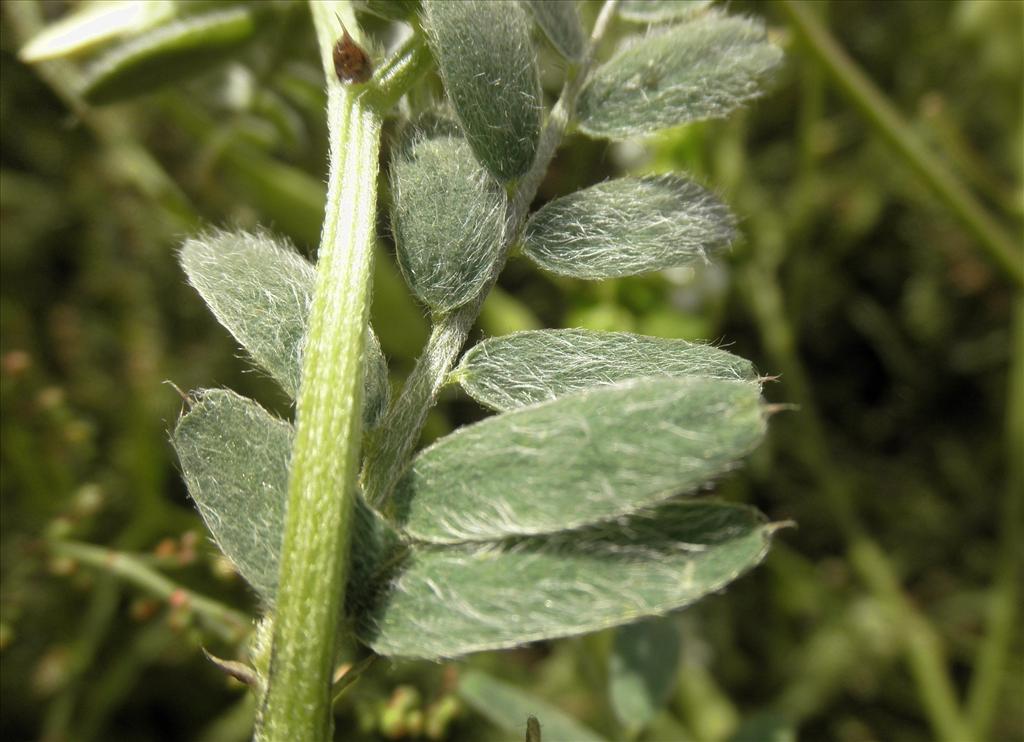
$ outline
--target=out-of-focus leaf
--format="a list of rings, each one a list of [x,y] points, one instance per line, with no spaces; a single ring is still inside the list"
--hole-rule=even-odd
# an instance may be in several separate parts
[[[415,545],[387,589],[380,593],[377,603],[360,615],[358,632],[380,654],[436,659],[594,631],[681,608],[722,587],[759,562],[767,550],[773,527],[754,509],[717,502],[676,500],[634,517],[551,536],[442,547]]]
[[[470,349],[453,375],[468,394],[478,401],[496,410],[503,411],[548,400],[588,388],[613,384],[633,378],[652,376],[690,376],[753,381],[757,375],[751,363],[745,359],[710,345],[627,333],[597,331],[581,329],[529,331],[488,339]]]
[[[81,93],[89,103],[104,104],[151,92],[163,86],[199,75],[232,58],[241,47],[252,38],[257,29],[257,8],[245,4],[168,22],[111,48],[87,70]]]
[[[264,410],[257,403],[225,389],[198,391],[192,408],[180,419],[171,437],[187,487],[215,541],[244,577],[269,604],[274,602],[287,496],[288,469],[293,437],[293,426]],[[380,570],[399,547],[393,531],[358,497],[353,528],[351,599],[357,602],[380,575]]]
[[[605,182],[549,202],[532,216],[527,225],[523,240],[523,252],[544,269],[563,275],[591,279],[626,276],[706,260],[709,252],[728,245],[735,235],[735,221],[729,209],[710,192],[689,180],[673,175],[624,178]]]
[[[302,370],[302,352],[316,269],[292,249],[265,234],[217,231],[204,234],[186,241],[179,257],[190,282],[206,302],[217,319],[249,353],[255,362],[270,373],[293,399],[298,395]],[[364,422],[368,427],[376,424],[387,405],[389,390],[386,364],[376,337],[369,328],[364,349]]]
[[[764,81],[781,62],[782,52],[767,40],[761,21],[709,12],[694,20],[649,37],[618,53],[597,70],[581,92],[577,111],[582,131],[595,136],[621,138],[644,135],[691,121],[723,117],[760,94]]]
[[[356,0],[355,6],[356,10],[366,12],[388,20],[394,20],[403,21],[412,19],[420,9],[420,0]]]
[[[498,286],[494,286],[488,293],[478,320],[479,327],[486,333],[493,335],[503,335],[521,331],[538,329],[542,327],[542,323],[525,302],[502,289]]]
[[[487,281],[500,252],[504,226],[506,197],[503,189],[476,160],[468,144],[460,138],[442,136],[415,142],[396,158],[391,175],[393,203],[392,222],[400,267],[414,293],[435,312],[448,311],[473,299]]]
[[[467,704],[502,730],[521,738],[527,727],[527,719],[532,715],[539,721],[541,729],[541,739],[553,742],[560,740],[576,742],[600,742],[603,738],[561,710],[534,696],[512,685],[475,670],[468,670],[460,675],[458,693]]]
[[[394,504],[399,523],[414,538],[439,544],[556,532],[631,513],[680,493],[691,492],[728,470],[758,443],[766,428],[758,383],[689,377],[644,379],[590,389],[540,404],[514,410],[459,429],[419,454],[396,488]]]
[[[684,19],[695,14],[711,5],[712,0],[623,0],[618,7],[618,12],[621,17],[627,20],[646,23],[656,23]]]
[[[524,0],[525,4],[530,8],[538,24],[557,50],[565,57],[573,61],[579,61],[582,57],[585,44],[585,37],[576,6],[575,0]]]
[[[793,722],[782,715],[771,711],[766,711],[755,715],[745,720],[730,738],[728,742],[797,742],[796,726]]]
[[[80,5],[76,11],[47,26],[29,41],[19,52],[20,59],[28,64],[74,55],[86,51],[120,36],[139,32],[174,17],[176,4],[171,0],[119,0],[114,2],[98,2]]]
[[[364,427],[372,428],[382,419],[387,408],[390,397],[390,383],[388,366],[379,341],[372,329],[368,325],[364,345],[364,359],[363,368],[364,372],[363,419]]]
[[[540,84],[526,11],[512,0],[427,0],[424,4],[425,20],[431,47],[449,96],[475,155],[490,172],[502,181],[512,180],[524,174],[533,162],[540,130]]]
[[[634,733],[645,727],[663,706],[674,685],[679,662],[681,638],[677,626],[668,619],[653,619],[623,626],[616,631],[609,666],[609,697],[616,716],[624,727]]]

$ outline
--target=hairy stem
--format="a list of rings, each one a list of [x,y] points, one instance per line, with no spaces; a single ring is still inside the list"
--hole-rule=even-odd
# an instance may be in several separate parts
[[[55,555],[71,558],[124,580],[163,600],[173,599],[181,605],[190,608],[206,628],[228,642],[237,642],[248,633],[251,623],[247,616],[214,600],[198,594],[171,580],[148,566],[140,559],[131,554],[80,542],[62,540],[50,542],[49,549]]]
[[[331,738],[330,683],[349,560],[352,507],[354,503],[361,428],[362,351],[368,312],[376,211],[376,187],[381,116],[364,98],[362,87],[343,85],[335,75],[331,51],[342,33],[341,18],[352,35],[359,33],[349,2],[312,2],[311,6],[327,82],[330,155],[327,201],[319,251],[316,280],[303,359],[303,379],[297,402],[295,440],[292,452],[286,519],[281,558],[268,684],[255,737],[262,740],[325,740]]]
[[[530,206],[572,116],[579,92],[594,62],[595,50],[613,17],[618,0],[606,0],[593,28],[587,52],[575,72],[566,83],[541,132],[536,156],[530,169],[517,183],[507,211],[505,235],[500,255],[485,286],[474,300],[437,320],[424,351],[382,424],[369,443],[363,477],[364,487],[369,501],[378,508],[383,507],[404,470],[421,432],[428,411],[433,405],[471,330],[513,247],[518,240]]]
[[[780,0],[780,8],[809,51],[819,60],[841,90],[876,130],[931,188],[951,212],[971,233],[994,265],[1017,286],[1024,286],[1024,254],[1011,238],[963,185],[914,134],[912,128],[884,95],[856,65],[804,3],[794,0]]]

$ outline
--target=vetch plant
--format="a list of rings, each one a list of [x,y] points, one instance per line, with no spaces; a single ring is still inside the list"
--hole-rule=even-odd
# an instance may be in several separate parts
[[[189,489],[215,541],[260,596],[266,609],[250,671],[261,703],[256,735],[262,739],[324,739],[329,736],[332,669],[365,648],[376,655],[434,660],[593,631],[675,611],[723,587],[763,559],[776,526],[752,508],[695,496],[739,464],[764,436],[767,416],[758,376],[749,362],[715,346],[638,335],[570,329],[522,332],[464,347],[481,307],[511,253],[519,252],[543,270],[584,280],[620,277],[708,260],[735,238],[735,218],[715,194],[685,176],[625,177],[592,186],[529,210],[550,162],[567,130],[612,140],[646,135],[689,121],[722,117],[755,97],[782,57],[757,19],[726,15],[705,2],[603,2],[587,35],[575,3],[495,0],[368,2],[357,7],[408,24],[411,34],[390,57],[375,54],[348,2],[310,2],[327,84],[330,157],[326,213],[315,267],[270,233],[207,231],[184,242],[180,260],[192,285],[251,357],[295,402],[295,420],[282,419],[226,388],[196,391],[171,436]],[[197,57],[207,65],[246,42],[274,11],[257,3],[155,21],[92,68],[82,88],[87,99],[100,103],[147,88],[163,65]],[[430,339],[400,393],[390,402],[387,365],[368,321],[382,121],[393,114],[404,118],[384,182],[390,185],[390,223],[402,275],[433,321]],[[425,419],[442,388],[454,384],[496,414],[415,451]],[[533,23],[564,59],[566,83],[550,111],[543,106]],[[445,102],[418,96],[397,110],[394,105],[433,67],[444,84]],[[596,55],[611,24],[622,23],[623,45],[604,62]],[[376,63],[369,81],[350,70],[352,59]]]

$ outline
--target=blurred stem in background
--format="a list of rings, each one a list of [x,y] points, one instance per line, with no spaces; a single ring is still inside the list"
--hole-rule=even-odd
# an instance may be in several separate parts
[[[1021,520],[1024,515],[1022,500],[1024,496],[1024,423],[1024,295],[1018,294],[1014,310],[1013,345],[1008,383],[1006,432],[1007,444],[1007,468],[1006,491],[999,525],[1000,539],[998,562],[988,600],[987,630],[975,662],[975,673],[968,691],[967,704],[972,733],[979,739],[986,738],[990,733],[1003,682],[1007,671],[1019,607],[1021,562]]]
[[[172,505],[163,497],[165,400],[153,392],[161,388],[164,349],[158,321],[153,315],[153,288],[146,250],[161,245],[142,245],[133,253],[133,240],[125,240],[123,249],[130,253],[120,269],[132,277],[121,281],[117,300],[125,306],[119,316],[123,322],[125,372],[130,392],[123,395],[125,428],[119,432],[112,454],[124,469],[126,491],[130,491],[131,527],[123,530],[114,543],[119,548],[136,549],[169,532],[181,532],[195,523],[189,514]],[[137,141],[131,120],[115,112],[86,107],[76,92],[81,78],[75,65],[60,60],[38,63],[37,72],[99,144],[98,160],[105,166],[97,169],[111,193],[123,187],[148,206],[144,209],[125,208],[121,199],[110,199],[111,208],[121,211],[122,222],[145,234],[153,221],[170,233],[196,229],[201,222],[198,212],[158,161]],[[106,698],[106,704],[82,703],[84,694],[96,698],[99,688],[84,681],[113,625],[121,592],[113,578],[102,578],[90,592],[81,630],[73,643],[67,680],[47,710],[43,729],[44,739],[69,739],[73,717],[87,708],[96,719],[98,710],[124,698],[124,692]],[[132,582],[133,567],[110,557],[113,552],[88,545],[55,542],[51,553],[72,558]],[[4,3],[3,12],[19,47],[43,27],[42,10],[36,1]],[[244,634],[249,621],[229,609],[204,610],[217,604],[187,592],[195,608],[213,622],[214,632],[226,636],[227,628],[212,616],[222,611],[243,623],[230,632],[233,641]],[[152,660],[152,654],[125,653],[119,662],[132,661],[133,669],[127,682],[130,686],[142,666]],[[163,647],[173,636],[165,626],[153,626],[145,632]],[[176,586],[157,573],[151,573],[148,586],[165,588],[165,599]],[[81,739],[91,738],[84,727],[74,733]]]
[[[1018,287],[1024,287],[1024,253],[970,192],[916,136],[896,108],[859,68],[840,46],[806,4],[798,0],[779,0],[779,7],[804,46],[832,77],[837,86],[879,134],[937,195],[977,241],[978,247],[983,250],[1004,275]]]
[[[987,737],[1004,675],[1011,640],[1017,589],[1018,548],[1015,522],[1019,517],[1020,455],[1010,454],[1013,462],[1005,508],[1000,564],[990,600],[989,627],[978,661],[969,699],[969,717],[962,713],[941,638],[932,625],[903,592],[897,570],[879,544],[868,534],[854,501],[859,475],[845,469],[831,453],[828,437],[797,345],[796,334],[787,315],[779,273],[791,236],[799,231],[810,206],[806,198],[794,198],[789,213],[777,207],[740,162],[748,148],[738,142],[730,149],[730,167],[714,179],[718,182],[730,182],[739,199],[741,213],[752,215],[748,232],[753,248],[739,268],[739,287],[759,329],[764,348],[781,376],[787,399],[800,407],[792,422],[799,435],[799,457],[814,477],[846,542],[847,557],[872,594],[881,602],[903,641],[908,663],[935,738],[956,742]],[[800,115],[802,131],[796,195],[813,187],[816,164],[810,129],[823,112],[820,68],[828,72],[869,123],[933,191],[975,238],[976,243],[1015,285],[1024,285],[1024,256],[1000,227],[952,173],[920,143],[892,105],[849,58],[814,15],[823,8],[789,0],[780,0],[779,6],[806,47],[822,66],[806,65]],[[1021,384],[1024,375],[1018,339],[1011,379],[1009,451],[1021,450]],[[742,170],[743,178],[728,177]]]
[[[251,626],[251,621],[247,616],[207,597],[199,595],[176,583],[149,567],[133,555],[87,544],[70,541],[52,541],[49,549],[56,555],[70,558],[120,578],[169,603],[174,607],[193,611],[210,632],[233,644],[244,638]]]
[[[43,722],[41,739],[46,740],[56,740],[66,737],[71,724],[77,700],[86,674],[95,661],[97,653],[104,642],[118,610],[121,592],[118,582],[111,575],[106,575],[97,582],[81,622],[72,651],[72,665],[68,671],[68,679],[64,692],[60,693],[48,708]]]
[[[163,217],[180,229],[196,229],[201,223],[200,216],[181,190],[156,159],[136,139],[129,119],[116,113],[87,106],[77,92],[81,85],[81,76],[76,65],[60,60],[36,63],[35,69],[59,98],[90,131],[104,149],[107,157],[115,166],[112,170],[141,196],[159,208]],[[4,3],[3,10],[16,35],[17,45],[22,46],[45,26],[40,4],[34,0]]]

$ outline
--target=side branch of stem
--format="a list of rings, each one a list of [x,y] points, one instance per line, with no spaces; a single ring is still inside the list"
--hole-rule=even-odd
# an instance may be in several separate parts
[[[378,431],[369,442],[363,477],[364,489],[371,504],[383,508],[408,463],[427,415],[467,339],[488,294],[494,286],[512,248],[518,239],[529,209],[574,111],[576,99],[593,64],[595,49],[611,22],[618,0],[606,0],[595,23],[584,59],[566,83],[542,131],[533,165],[517,184],[508,208],[505,233],[500,255],[486,284],[475,299],[438,320],[423,352],[401,392]]]

